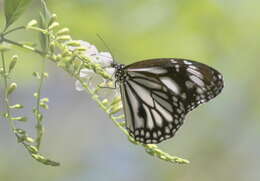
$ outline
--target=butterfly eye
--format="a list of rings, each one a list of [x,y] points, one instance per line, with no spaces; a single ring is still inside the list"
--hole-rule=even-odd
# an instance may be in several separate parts
[[[173,137],[177,130],[180,128],[187,113],[199,105],[210,100],[219,94],[223,87],[223,82],[222,75],[214,69],[204,64],[193,61],[180,59],[154,59],[138,62],[127,66],[119,65],[115,65],[116,69],[116,78],[120,83],[120,88],[126,120],[128,132],[138,141],[146,144],[153,143],[158,143],[169,138]]]

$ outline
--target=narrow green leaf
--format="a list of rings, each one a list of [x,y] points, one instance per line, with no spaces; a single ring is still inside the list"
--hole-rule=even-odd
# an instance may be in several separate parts
[[[19,18],[31,1],[32,0],[5,0],[4,3],[4,12],[6,20],[5,29],[6,29],[14,22]]]
[[[41,12],[43,16],[47,23],[49,23],[49,22],[51,18],[51,14],[47,7],[45,0],[41,0]],[[44,26],[47,27],[47,24]]]

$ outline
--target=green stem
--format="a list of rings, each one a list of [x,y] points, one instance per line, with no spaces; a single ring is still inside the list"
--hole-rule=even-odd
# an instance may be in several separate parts
[[[43,63],[41,69],[41,76],[38,89],[37,90],[37,96],[38,94],[36,101],[36,109],[37,115],[40,111],[40,106],[41,90],[44,78],[44,75],[43,75],[45,67],[45,59],[43,59]],[[41,138],[42,140],[43,131],[41,127],[41,121],[36,117],[37,125],[36,123],[37,134],[36,141],[37,145],[36,146],[38,150],[40,148]],[[21,43],[10,40],[3,37],[3,40],[6,42],[22,48],[28,48],[26,47],[22,44]],[[29,49],[35,52],[44,57],[46,56],[46,53],[40,50],[33,48],[34,49]]]
[[[3,36],[10,34],[10,33],[18,30],[25,29],[25,26],[21,26],[17,27],[8,31],[2,33]]]
[[[8,93],[8,79],[7,81],[8,74],[6,68],[6,64],[5,60],[4,53],[5,52],[1,51],[1,55],[2,63],[3,71],[4,87],[4,104],[6,109],[6,113],[5,117],[8,121],[12,129],[14,130],[16,129],[13,121],[10,117],[11,117],[11,115],[9,107]]]
[[[44,79],[45,64],[45,60],[44,58],[41,66],[41,75],[39,84],[37,92],[36,108],[36,112],[39,113],[40,113],[40,106],[41,92]],[[37,145],[36,146],[38,150],[40,147],[41,142],[43,134],[42,123],[41,125],[42,120],[39,120],[36,115],[37,124],[36,127],[37,131],[37,135],[36,140]]]
[[[0,33],[0,43],[2,43],[4,41],[3,36],[4,35]]]
[[[2,37],[2,39],[3,41],[14,45],[25,49],[33,51],[41,55],[41,56],[45,56],[46,54],[46,53],[40,50],[33,47],[28,46],[20,43],[18,42],[13,41],[9,39],[7,39],[4,37]]]

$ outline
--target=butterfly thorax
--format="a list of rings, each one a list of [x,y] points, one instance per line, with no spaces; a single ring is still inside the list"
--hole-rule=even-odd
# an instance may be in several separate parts
[[[127,75],[124,69],[125,65],[123,64],[114,64],[113,66],[115,69],[115,76],[116,80],[120,81],[124,81]]]

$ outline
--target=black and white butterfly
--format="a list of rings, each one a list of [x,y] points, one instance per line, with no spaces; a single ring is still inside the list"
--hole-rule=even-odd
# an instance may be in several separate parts
[[[224,85],[222,75],[216,70],[204,64],[190,60],[173,58],[163,58],[159,59],[153,59],[141,61],[126,66],[121,64],[117,64],[113,63],[112,65],[116,70],[115,77],[120,86],[120,90],[122,98],[123,106],[126,122],[126,126],[129,133],[135,140],[145,144],[155,143],[159,143],[174,136],[174,135],[183,123],[186,114],[197,106],[210,100],[220,93]]]

